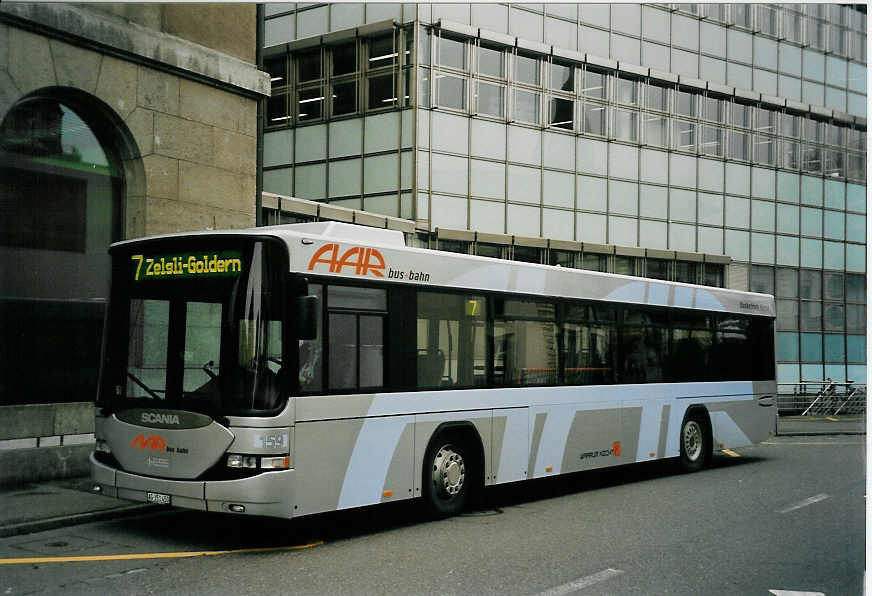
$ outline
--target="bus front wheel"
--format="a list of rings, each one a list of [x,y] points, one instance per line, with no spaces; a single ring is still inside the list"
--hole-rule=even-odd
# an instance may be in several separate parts
[[[712,452],[712,440],[710,426],[705,415],[697,411],[688,414],[682,423],[680,439],[680,461],[682,470],[686,472],[694,472],[700,470],[709,462]]]
[[[474,462],[471,448],[460,436],[450,436],[439,437],[430,444],[424,458],[423,495],[429,511],[435,517],[442,518],[457,514],[463,509],[468,500],[474,477]]]

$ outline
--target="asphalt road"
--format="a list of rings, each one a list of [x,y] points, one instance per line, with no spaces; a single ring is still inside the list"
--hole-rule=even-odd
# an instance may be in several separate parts
[[[864,563],[865,451],[863,435],[820,437],[781,437],[756,447],[737,450],[738,457],[718,454],[709,469],[690,475],[678,473],[672,462],[658,462],[488,490],[483,505],[467,514],[442,521],[427,521],[413,504],[384,506],[288,521],[267,520],[170,510],[145,516],[79,526],[0,540],[0,594],[428,594],[515,594],[541,596],[608,594],[768,595],[780,590],[842,595],[861,594]]]

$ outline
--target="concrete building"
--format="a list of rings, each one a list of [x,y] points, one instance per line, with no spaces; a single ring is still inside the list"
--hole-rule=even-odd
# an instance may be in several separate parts
[[[3,3],[0,7],[0,326],[0,445],[32,447],[26,455],[0,450],[0,483],[31,478],[40,473],[63,475],[84,467],[84,450],[69,446],[77,439],[85,442],[93,428],[93,405],[99,367],[101,333],[110,272],[107,251],[109,242],[155,233],[250,226],[255,224],[258,99],[269,94],[269,77],[256,68],[257,9],[255,5],[161,4],[41,4]]]
[[[264,23],[265,68],[273,81],[264,120],[264,219],[267,223],[328,218],[370,222],[415,230],[413,242],[434,248],[774,293],[778,303],[778,378],[788,388],[802,381],[866,381],[866,154],[867,98],[866,9],[864,5],[632,4],[266,4]]]

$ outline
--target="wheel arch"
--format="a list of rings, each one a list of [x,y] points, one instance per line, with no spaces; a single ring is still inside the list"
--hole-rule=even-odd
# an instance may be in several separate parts
[[[431,434],[425,449],[425,453],[441,436],[450,435],[455,435],[464,438],[472,448],[477,459],[476,474],[476,486],[481,488],[484,484],[486,462],[483,441],[475,425],[471,422],[467,420],[458,420],[456,421],[449,421],[440,423]],[[423,474],[423,461],[421,466]]]
[[[710,415],[707,407],[703,404],[695,404],[688,407],[685,412],[682,422],[682,426],[687,419],[694,416],[700,419],[706,426],[710,436],[712,436],[712,427]]]

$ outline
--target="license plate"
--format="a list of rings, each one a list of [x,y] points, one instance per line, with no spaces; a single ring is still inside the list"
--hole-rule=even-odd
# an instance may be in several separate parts
[[[171,505],[171,496],[166,494],[151,492],[147,492],[147,502],[163,505]]]

